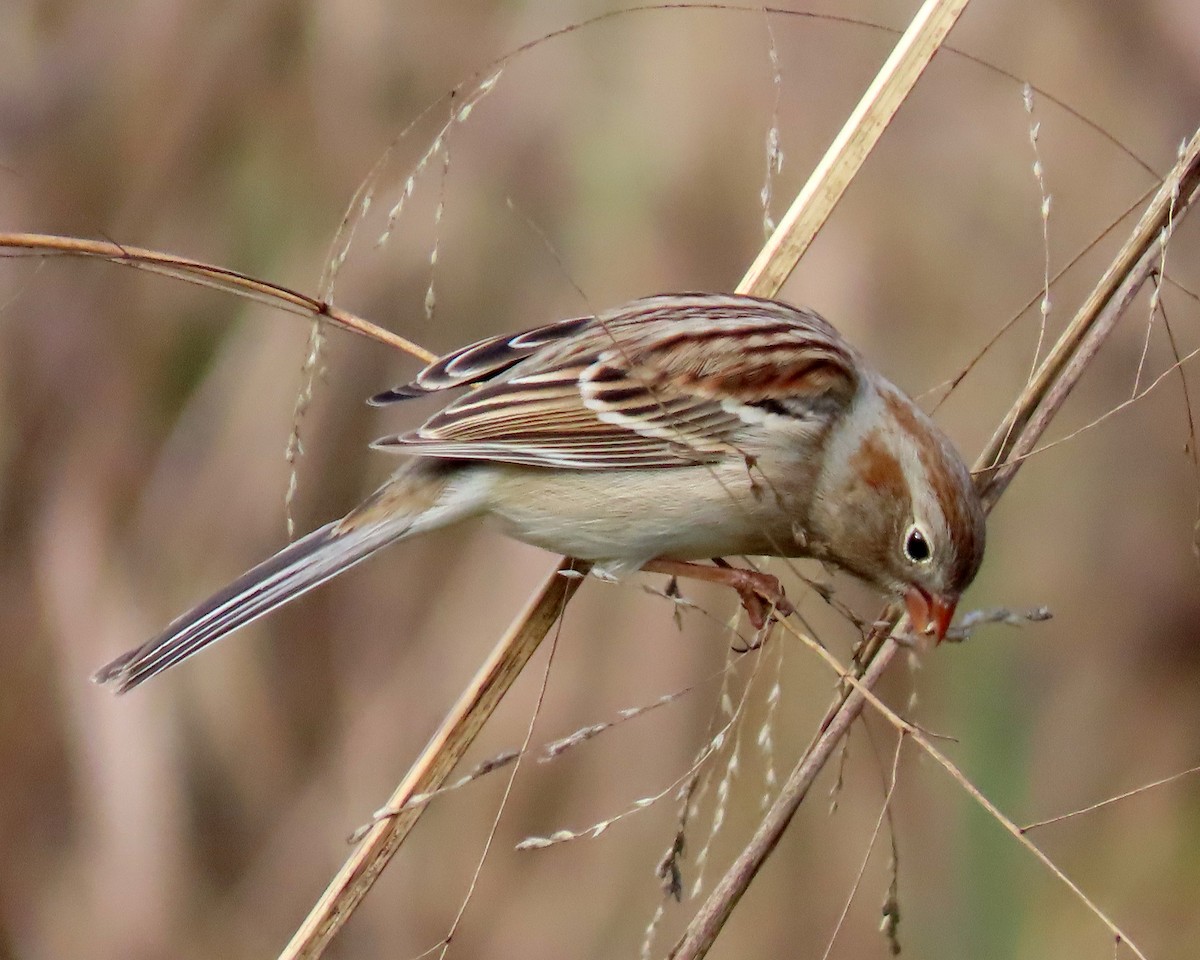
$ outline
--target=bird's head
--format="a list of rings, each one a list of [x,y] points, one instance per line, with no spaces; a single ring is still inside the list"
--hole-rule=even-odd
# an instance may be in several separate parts
[[[975,577],[982,561],[986,536],[984,512],[968,470],[948,438],[907,396],[883,379],[865,384],[844,420],[831,432],[826,460],[813,509],[813,519],[831,561],[904,600],[914,631],[943,640],[961,595]]]

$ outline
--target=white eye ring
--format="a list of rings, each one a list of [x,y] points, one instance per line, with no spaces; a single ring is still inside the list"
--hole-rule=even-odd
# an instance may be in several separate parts
[[[910,562],[922,565],[927,565],[932,561],[933,551],[929,536],[921,525],[915,522],[907,528],[904,537],[902,547],[904,555]]]

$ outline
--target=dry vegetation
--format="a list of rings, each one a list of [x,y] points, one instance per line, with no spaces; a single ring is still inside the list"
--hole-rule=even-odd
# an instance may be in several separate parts
[[[0,956],[260,956],[277,952],[346,854],[345,836],[378,805],[552,560],[484,529],[407,544],[134,695],[117,701],[84,682],[91,669],[284,540],[285,442],[304,383],[305,325],[260,306],[94,263],[18,260],[0,269],[0,488],[6,549],[0,559]],[[336,288],[338,303],[434,349],[654,290],[732,287],[761,242],[764,141],[775,117],[785,158],[774,196],[792,196],[894,41],[876,30],[784,16],[673,10],[614,18],[523,54],[429,160],[386,246],[372,244],[449,112],[435,107],[389,157]],[[428,104],[502,52],[598,8],[558,4],[520,11],[439,4],[157,4],[148,9],[16,3],[1,44],[0,227],[105,237],[180,252],[315,292],[344,205],[388,141]],[[1197,764],[1196,483],[1179,380],[1173,376],[1127,410],[1030,461],[992,521],[990,556],[971,604],[1052,607],[1054,621],[1018,632],[996,626],[886,678],[881,694],[920,727],[956,738],[937,745],[1018,824],[1084,806]],[[1152,175],[1077,119],[976,65],[942,55],[783,292],[819,308],[914,394],[952,377],[1029,298],[1035,305],[938,413],[969,455],[979,450],[1027,378],[1038,342],[1040,285],[1151,186]],[[590,839],[518,852],[518,840],[602,822],[684,776],[708,734],[728,652],[728,598],[697,591],[677,630],[671,603],[631,585],[586,584],[568,609],[532,742],[535,746],[692,684],[696,690],[520,773],[451,955],[636,956],[661,894],[653,870],[676,827],[672,795]],[[896,764],[891,726],[874,717],[817,785],[838,803],[809,802],[718,942],[713,956],[822,956],[875,830],[880,835],[831,956],[885,956],[877,921],[898,849],[899,940],[914,956],[1108,955],[1113,936],[957,786],[906,745]],[[1200,31],[1186,5],[1157,0],[1126,19],[1115,5],[988,4],[970,9],[953,43],[1067,99],[1164,174],[1192,128]],[[1193,955],[1198,782],[1186,777],[1032,834],[1057,863],[1155,958]],[[768,781],[789,769],[831,699],[831,673],[792,636],[781,635],[759,655],[738,659],[728,695],[743,705],[699,791],[681,871],[689,895],[704,859],[705,892],[757,823]],[[499,773],[436,801],[330,955],[413,957],[445,935],[468,885],[505,784]],[[386,425],[360,399],[412,372],[412,361],[351,336],[333,333],[305,420],[295,513],[302,528],[344,511],[388,466],[363,445]],[[1142,296],[1055,427],[1062,435],[1115,407],[1171,365],[1171,344]],[[468,767],[522,743],[546,666],[544,649],[468,756]],[[1046,337],[1052,341],[1129,229],[1127,223],[1053,288]],[[801,611],[843,661],[854,630],[811,595]],[[1170,286],[1162,296],[1181,354],[1195,348],[1193,298]],[[1195,227],[1188,224],[1168,248],[1167,273],[1195,290]],[[664,952],[693,908],[668,905],[654,953]],[[838,595],[870,620],[877,599],[840,581]],[[889,4],[862,3],[853,14],[903,25]]]

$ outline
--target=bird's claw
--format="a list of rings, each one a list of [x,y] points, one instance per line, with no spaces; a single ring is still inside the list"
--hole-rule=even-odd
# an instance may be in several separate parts
[[[733,584],[737,592],[749,620],[756,630],[761,630],[774,620],[789,616],[795,612],[795,608],[787,598],[777,577],[757,571],[738,570],[737,582]]]

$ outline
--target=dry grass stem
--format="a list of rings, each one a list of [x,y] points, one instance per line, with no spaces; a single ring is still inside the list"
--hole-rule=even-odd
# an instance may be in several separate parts
[[[1200,132],[1192,136],[1171,174],[1156,193],[1139,222],[1045,360],[1032,382],[1018,399],[981,456],[978,465],[987,470],[979,485],[986,504],[993,505],[1014,475],[1021,458],[1030,451],[1078,381],[1126,307],[1161,262],[1162,248],[1190,205],[1200,184]]]
[[[955,764],[932,744],[927,733],[897,714],[872,692],[874,682],[870,677],[878,677],[882,671],[874,669],[883,652],[889,651],[888,660],[899,647],[892,639],[861,678],[845,667],[817,641],[797,631],[789,624],[784,624],[791,634],[802,642],[828,665],[851,690],[846,702],[857,700],[858,713],[867,702],[903,736],[909,737],[929,756],[934,760],[1006,831],[1031,853],[1102,922],[1118,942],[1125,943],[1139,960],[1147,960],[1144,954],[1122,929],[1118,926],[1038,847],[1025,834],[1025,830],[1007,817],[963,774]],[[840,719],[845,710],[838,713]]]
[[[656,793],[639,798],[617,813],[577,830],[560,829],[547,836],[530,836],[515,845],[518,850],[542,849],[568,841],[598,837],[614,824],[656,804],[669,796],[690,793],[698,775],[727,744],[731,745],[723,776],[717,787],[717,803],[708,843],[717,834],[723,822],[732,779],[736,776],[740,765],[741,736],[746,707],[762,662],[763,648],[759,648],[751,675],[743,687],[736,704],[724,692],[719,699],[720,711],[726,718],[725,722],[708,738],[687,770]],[[697,859],[700,863],[707,856],[703,849]],[[645,709],[661,705],[662,700]],[[726,669],[726,679],[731,671]]]
[[[860,887],[883,825],[889,814],[898,779],[899,764],[905,736],[902,731],[897,741],[887,780],[884,799],[857,874],[822,956],[822,960],[828,960]]]
[[[582,581],[557,575],[554,571],[503,636],[389,800],[386,810],[399,811],[376,821],[348,859],[280,956],[290,958],[319,956],[374,883],[420,817],[425,807],[405,808],[412,794],[432,792],[441,786],[555,622]]]
[[[885,130],[967,4],[968,0],[926,0],[904,33],[772,235],[737,288],[738,292],[768,296],[777,294]]]
[[[1192,204],[1200,184],[1200,135],[1198,131],[1181,155],[1180,162],[1152,200],[1149,208],[1053,349],[1031,384],[1022,393],[994,436],[998,450],[986,449],[977,464],[977,484],[990,510],[1020,467],[1024,453],[1032,448],[1075,385],[1116,322],[1160,262],[1160,249]],[[867,701],[878,703],[870,691],[900,648],[896,641],[880,628],[865,643],[849,690],[827,716],[816,739],[797,764],[776,801],[747,845],[692,921],[670,957],[689,960],[704,956],[738,900],[777,843],[810,787]],[[1129,939],[1037,848],[944,758],[934,750],[923,734],[913,738],[932,754],[1010,832],[1016,836],[1112,930],[1141,957]],[[881,618],[882,626],[897,622],[898,611]],[[897,717],[907,731],[917,730]],[[814,644],[822,658],[832,659]]]
[[[765,27],[768,41],[768,53],[774,91],[772,103],[771,119],[766,139],[765,173],[763,186],[760,193],[764,234],[764,239],[769,239],[776,228],[776,223],[772,214],[772,204],[775,178],[782,171],[783,161],[779,119],[783,88],[782,73],[779,54],[769,16],[764,10]]]
[[[1185,778],[1200,772],[1200,766],[1193,767],[1159,779],[1073,811],[1030,823],[1020,827],[1021,834],[1026,834],[1036,829],[1068,820],[1101,809],[1118,802]]]
[[[1039,307],[1040,319],[1038,337],[1029,373],[1031,380],[1037,369],[1046,336],[1051,303],[1050,295],[1051,283],[1049,224],[1052,197],[1048,191],[1044,166],[1039,147],[1041,122],[1035,119],[1033,89],[1027,82],[1022,89],[1023,102],[1029,121],[1028,135],[1034,158],[1031,170],[1038,185],[1041,201],[1040,212],[1042,231],[1043,263],[1043,292]]]
[[[784,830],[834,749],[861,711],[865,701],[865,692],[874,687],[899,648],[890,638],[869,664],[860,679],[855,680],[840,709],[833,714],[817,739],[785,782],[771,808],[760,822],[747,846],[717,884],[669,955],[672,959],[704,956],[766,858],[778,843]]]
[[[522,761],[528,750],[545,698],[561,631],[562,616],[556,619],[559,626],[551,642],[545,666],[522,744],[517,753],[516,761],[507,779],[501,799],[497,805],[485,843],[479,854],[469,885],[456,914],[442,942],[439,957],[444,958],[460,926],[477,889],[488,855],[497,835],[501,820],[509,802]]]
[[[229,293],[301,316],[323,319],[335,326],[373,340],[427,362],[436,359],[436,355],[405,338],[345,311],[324,300],[314,298],[283,286],[258,279],[230,269],[187,258],[108,241],[15,232],[0,232],[0,249],[45,257],[63,255],[97,259]]]

